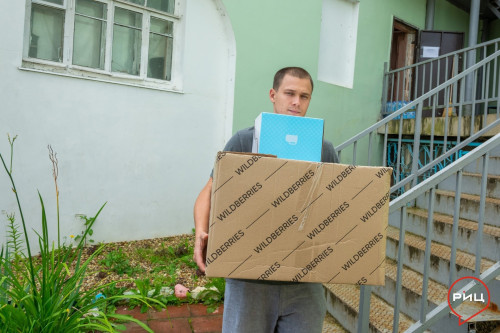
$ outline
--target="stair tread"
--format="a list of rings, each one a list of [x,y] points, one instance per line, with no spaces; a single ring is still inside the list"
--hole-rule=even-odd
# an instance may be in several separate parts
[[[372,293],[370,300],[370,323],[381,332],[392,332],[394,313],[394,308],[374,294]],[[339,284],[324,284],[325,287],[337,298],[349,307],[355,312],[358,313],[359,305],[359,287],[353,285]],[[403,332],[409,328],[414,322],[409,317],[402,313],[399,314],[399,331]]]
[[[478,222],[461,218],[459,220],[459,227],[470,230],[477,231],[478,229]],[[448,224],[453,225],[453,216],[448,215],[436,212],[434,212],[433,215],[434,221],[440,222]],[[488,234],[494,237],[500,237],[500,227],[484,224],[483,233]],[[407,212],[420,217],[427,218],[428,214],[427,210],[419,208],[411,207],[412,208],[407,208]]]
[[[456,264],[469,269],[474,270],[475,268],[475,256],[459,250],[457,250],[456,257]],[[432,241],[431,246],[431,254],[446,260],[450,260],[451,254],[451,247]],[[405,235],[405,243],[415,248],[425,251],[425,238],[417,235],[412,234],[407,232]],[[391,226],[387,227],[387,237],[399,241],[399,229]],[[493,260],[481,259],[480,271],[483,272],[494,264]]]
[[[402,279],[402,287],[410,290],[420,296],[422,296],[423,274],[403,266]],[[430,279],[428,281],[428,288],[427,299],[437,306],[443,302],[447,302],[448,292],[448,287]],[[470,302],[463,302],[458,308],[458,312],[466,318],[483,309],[484,305]],[[496,320],[500,320],[500,313],[492,304],[490,307],[482,312],[482,316],[478,316],[475,321]],[[387,257],[385,263],[386,276],[396,282],[397,277],[397,262]]]
[[[477,313],[482,310],[484,311],[480,313],[470,320],[471,322],[490,321],[500,321],[500,312],[494,309],[491,303],[490,307],[485,310],[483,310],[484,306],[482,303],[472,302],[466,301],[461,304],[457,307],[457,311],[463,318],[467,318]]]
[[[403,266],[402,281],[402,285],[406,288],[422,297],[423,281],[423,275],[420,273]],[[428,282],[428,294],[427,296],[428,300],[437,305],[447,300],[448,288],[445,286],[433,280],[429,279]],[[395,281],[397,277],[397,262],[391,259],[386,258],[385,264],[386,276]]]
[[[322,333],[348,333],[348,331],[343,328],[335,319],[336,318],[332,317],[327,311],[327,313],[324,320],[323,325]]]
[[[461,193],[461,198],[464,199],[480,202],[480,196],[478,195],[469,194],[465,193]],[[455,192],[453,191],[440,190],[436,190],[436,194],[438,195],[442,195],[451,197],[455,197]],[[486,203],[494,204],[496,205],[500,205],[500,199],[491,197],[486,197],[485,199]]]
[[[482,174],[479,173],[463,172],[463,176],[477,177],[480,178],[482,177]],[[492,179],[500,180],[500,175],[487,174],[487,178]]]

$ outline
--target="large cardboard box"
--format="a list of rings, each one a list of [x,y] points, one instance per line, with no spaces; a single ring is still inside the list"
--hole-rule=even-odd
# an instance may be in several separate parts
[[[267,280],[384,285],[384,268],[391,168],[368,167],[281,159],[273,157],[238,153],[220,152],[215,163],[211,202],[210,222],[206,276]]]
[[[324,126],[323,119],[287,115],[270,113],[261,113],[255,120],[253,144],[251,152],[263,154],[273,154],[280,158],[320,162],[321,160]]]

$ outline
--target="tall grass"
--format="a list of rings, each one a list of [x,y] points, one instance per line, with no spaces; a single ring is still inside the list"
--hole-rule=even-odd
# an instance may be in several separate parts
[[[140,295],[116,295],[105,298],[94,299],[101,289],[114,285],[118,280],[89,290],[83,290],[82,286],[88,264],[103,250],[103,244],[87,259],[82,261],[85,239],[105,205],[101,206],[86,227],[82,237],[75,247],[61,244],[60,237],[59,202],[59,192],[57,184],[58,168],[56,155],[49,145],[49,156],[52,163],[54,180],[56,188],[57,216],[57,244],[50,242],[46,210],[42,196],[38,193],[41,210],[41,234],[37,233],[40,255],[39,259],[33,257],[27,231],[27,226],[23,213],[19,195],[13,178],[12,161],[16,136],[12,140],[9,136],[10,152],[10,169],[0,152],[0,158],[10,181],[16,200],[22,227],[23,240],[14,214],[8,214],[9,228],[7,246],[2,246],[0,253],[0,332],[86,332],[97,330],[104,332],[115,332],[125,327],[117,321],[134,321],[149,332],[153,332],[145,324],[131,317],[112,313],[106,313],[106,304],[122,299],[133,299],[149,306],[152,302],[162,306],[162,302]]]

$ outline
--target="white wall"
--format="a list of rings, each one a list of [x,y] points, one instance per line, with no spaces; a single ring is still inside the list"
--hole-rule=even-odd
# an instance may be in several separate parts
[[[81,231],[81,223],[74,214],[94,215],[103,203],[108,202],[94,228],[94,240],[106,242],[152,238],[191,232],[193,227],[192,208],[198,192],[208,179],[216,152],[221,148],[231,132],[233,95],[235,44],[231,26],[219,1],[188,0],[184,16],[186,27],[183,61],[183,93],[176,93],[21,70],[25,9],[25,1],[0,1],[0,30],[6,32],[0,36],[0,152],[5,157],[9,157],[7,133],[20,135],[15,143],[14,174],[29,229],[40,230],[41,212],[37,188],[45,200],[52,238],[57,235],[54,186],[47,145],[51,144],[59,160],[59,179],[62,237]],[[0,245],[5,243],[6,212],[14,212],[20,220],[8,179],[2,167],[0,177]]]

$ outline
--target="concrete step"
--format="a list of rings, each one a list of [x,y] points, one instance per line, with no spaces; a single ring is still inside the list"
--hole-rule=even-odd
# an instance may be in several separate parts
[[[462,251],[474,254],[476,250],[478,222],[465,219],[459,219],[459,225],[457,237],[457,248]],[[482,247],[482,257],[495,261],[500,260],[500,227],[488,225],[484,225],[483,234],[481,241]],[[433,213],[434,221],[433,223],[432,238],[450,247],[452,243],[452,238],[453,216],[437,213]],[[406,230],[411,233],[424,237],[426,236],[426,229],[428,211],[420,208],[407,208],[408,218],[406,226]],[[398,227],[396,219],[391,218],[390,222],[393,226]]]
[[[464,193],[476,195],[480,196],[482,175],[479,173],[472,173],[464,172],[462,179],[462,189]],[[500,197],[500,175],[489,175],[487,179],[486,196],[499,199]],[[456,176],[452,175],[443,181],[438,185],[438,189],[448,191],[455,191],[456,185]]]
[[[488,173],[491,175],[500,175],[500,158],[498,154],[499,153],[493,152],[492,153],[488,162]],[[475,161],[471,163],[464,168],[464,172],[474,173],[481,174],[482,172],[482,167],[483,165],[482,158],[480,158]]]
[[[402,278],[401,301],[400,311],[406,314],[413,320],[418,321],[422,299],[423,281],[423,275],[415,271],[403,266]],[[373,288],[373,292],[391,305],[395,304],[396,285],[397,275],[397,263],[391,259],[387,259],[385,263],[386,275],[386,281],[385,286],[377,286]],[[428,279],[427,308],[427,313],[443,302],[447,302],[448,288],[444,285]],[[434,332],[450,333],[467,332],[466,327],[460,326],[456,316],[451,313],[442,318],[429,329]],[[491,303],[490,308],[481,313],[485,315],[478,318],[481,321],[500,320],[500,313],[494,310],[496,306]],[[459,307],[459,313],[467,313]]]
[[[469,220],[477,221],[479,215],[480,197],[477,195],[462,193],[460,203],[460,209],[459,213],[461,218]],[[453,215],[454,210],[455,192],[451,191],[436,190],[435,211],[439,213]],[[487,224],[500,227],[500,199],[488,197],[486,197],[484,217],[484,222]],[[428,209],[428,200],[429,191],[416,199],[416,206],[424,209]]]
[[[327,311],[346,329],[350,332],[356,332],[359,306],[359,296],[360,292],[358,286],[351,285],[331,284],[324,284],[327,297]],[[370,319],[369,332],[386,333],[392,332],[394,313],[394,309],[388,304],[376,295],[372,294],[370,300]],[[406,315],[400,313],[399,320],[399,332],[403,332],[411,326],[414,322]]]
[[[430,267],[429,277],[439,283],[445,285],[449,284],[451,248],[448,246],[435,241],[431,242]],[[416,271],[423,271],[425,247],[425,238],[408,232],[405,235],[405,245],[403,259],[406,266]],[[457,249],[456,262],[457,278],[474,275],[475,264],[476,260],[475,256]],[[399,229],[389,226],[387,229],[387,255],[390,259],[397,260],[397,254],[399,242]],[[480,271],[483,272],[496,262],[482,258],[481,260]],[[495,288],[499,288],[498,292],[500,297],[500,283],[496,283]]]
[[[334,318],[333,318],[331,314],[327,313],[324,320],[323,326],[322,333],[348,333],[348,331],[343,328],[338,321]]]

